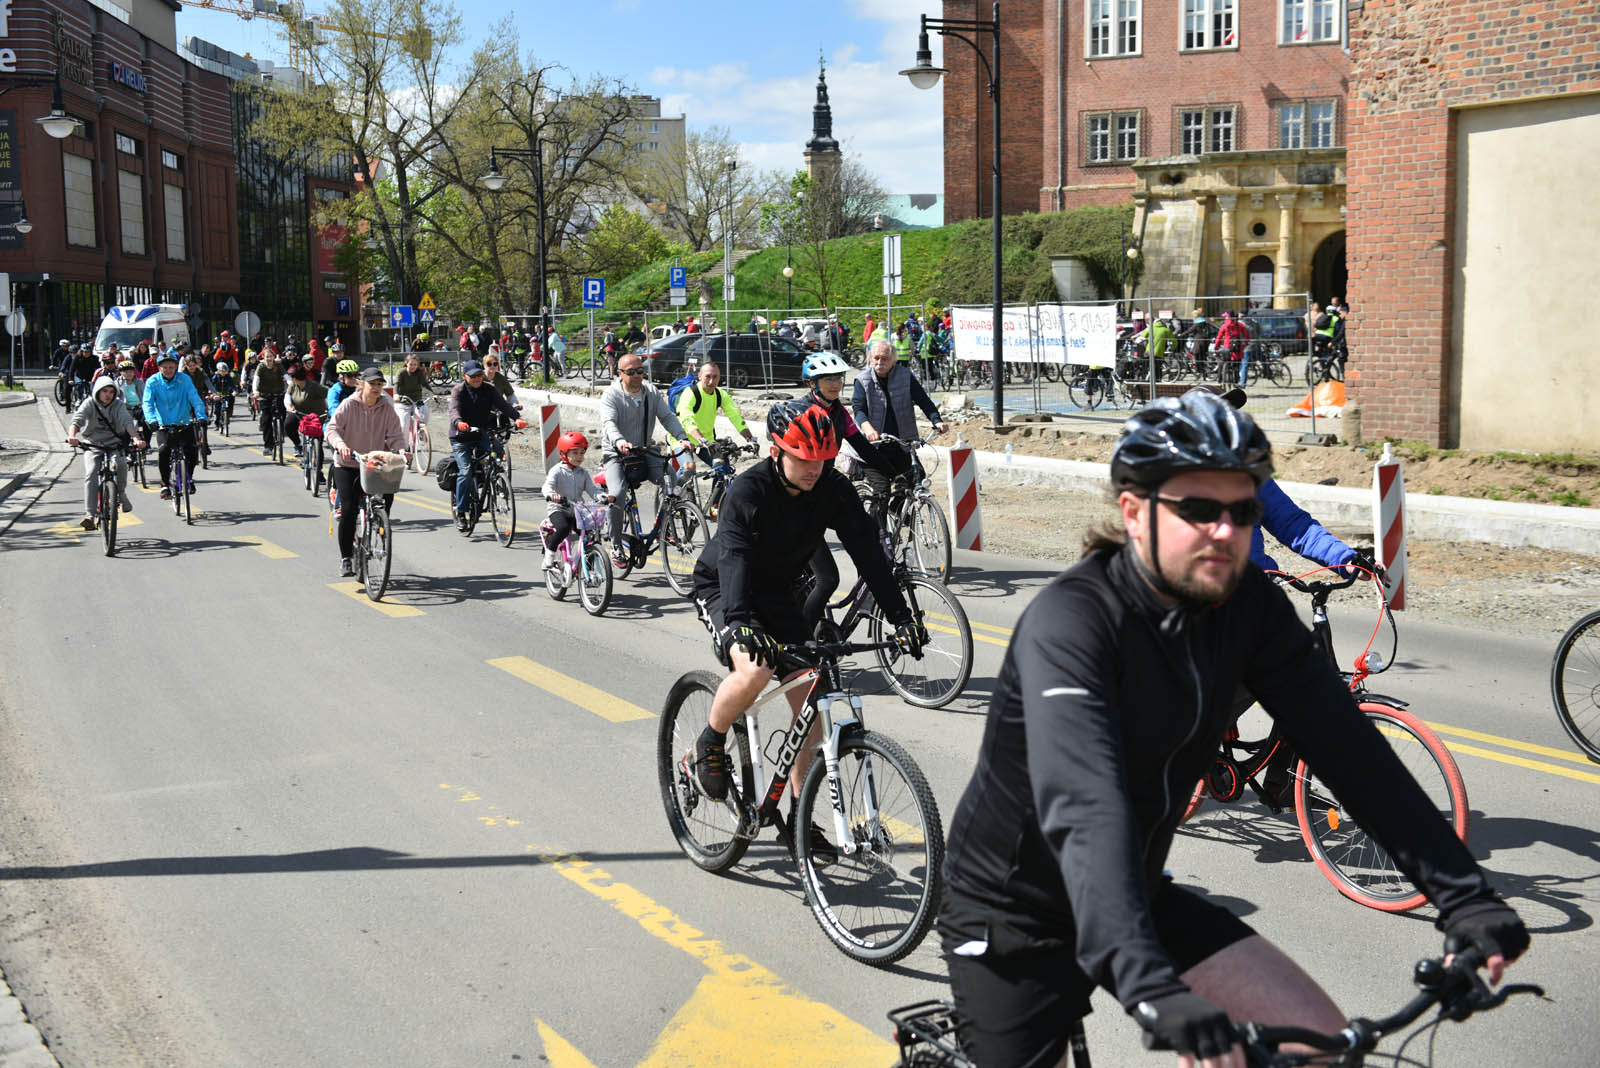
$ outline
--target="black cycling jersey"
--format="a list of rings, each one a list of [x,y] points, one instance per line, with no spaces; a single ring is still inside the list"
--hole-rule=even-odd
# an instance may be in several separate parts
[[[1186,803],[1233,719],[1232,693],[1246,685],[1353,815],[1446,916],[1464,903],[1495,897],[1472,857],[1355,702],[1282,591],[1253,566],[1227,602],[1188,613],[1165,635],[1161,625],[1168,612],[1143,578],[1130,548],[1093,553],[1050,583],[1021,615],[991,700],[977,767],[951,821],[940,928],[948,949],[976,942],[964,952],[1002,955],[1032,948],[1071,948],[1080,969],[1127,1007],[1184,988],[1152,925],[1148,907]]]
[[[748,467],[730,482],[721,508],[717,530],[701,554],[693,572],[696,593],[720,587],[723,614],[729,624],[759,623],[758,607],[764,599],[781,597],[793,601],[795,582],[830,528],[834,530],[891,622],[902,623],[911,617],[881,544],[877,527],[863,509],[858,495],[844,474],[828,468],[811,491],[792,496],[780,481],[772,459]]]

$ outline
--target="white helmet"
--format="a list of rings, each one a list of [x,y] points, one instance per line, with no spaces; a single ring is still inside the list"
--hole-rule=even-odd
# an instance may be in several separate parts
[[[825,351],[811,354],[804,362],[802,369],[802,378],[813,379],[824,375],[845,374],[849,369],[848,364],[839,356],[832,352]]]

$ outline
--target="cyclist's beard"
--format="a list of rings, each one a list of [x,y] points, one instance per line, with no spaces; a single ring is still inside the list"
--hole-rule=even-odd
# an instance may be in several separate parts
[[[1234,557],[1235,547],[1226,542],[1215,542],[1199,548],[1185,558],[1161,560],[1161,572],[1172,591],[1181,598],[1211,604],[1222,603],[1235,591],[1249,563],[1248,547]],[[1224,571],[1219,562],[1220,557],[1231,558],[1231,564]]]

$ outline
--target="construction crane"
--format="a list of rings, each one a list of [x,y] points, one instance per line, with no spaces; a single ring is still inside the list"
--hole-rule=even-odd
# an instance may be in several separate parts
[[[292,26],[308,27],[315,32],[325,31],[344,33],[351,32],[330,20],[326,15],[306,14],[302,0],[196,0],[184,0],[186,7],[215,11],[236,16],[245,20],[260,18]],[[383,39],[401,42],[412,55],[426,55],[431,46],[431,31],[424,26],[403,34],[387,34],[368,29],[363,32]],[[290,35],[289,66],[297,70],[306,70],[304,47],[298,35]]]

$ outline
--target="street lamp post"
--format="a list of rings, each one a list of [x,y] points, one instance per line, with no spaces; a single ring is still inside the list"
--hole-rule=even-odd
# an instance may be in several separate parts
[[[732,231],[731,223],[734,200],[734,177],[737,167],[737,159],[731,156],[724,158],[728,182],[727,197],[727,206],[723,221],[724,239],[724,284],[723,288],[724,308],[724,318],[721,327],[724,335],[730,334],[730,290],[733,280],[732,247],[731,243]]]
[[[500,192],[509,180],[498,172],[497,159],[502,156],[522,161],[528,166],[535,185],[537,234],[536,247],[538,274],[538,293],[537,304],[540,316],[541,349],[544,375],[548,378],[551,370],[549,346],[549,339],[552,327],[547,284],[547,253],[545,239],[545,209],[542,160],[542,140],[535,134],[533,148],[491,147],[490,171],[480,180],[492,192]]]
[[[960,40],[974,50],[988,77],[987,89],[992,102],[992,213],[993,219],[992,308],[992,364],[994,427],[1004,426],[1003,367],[1002,235],[1001,118],[1000,93],[1000,36],[999,3],[994,2],[991,20],[931,18],[922,15],[914,66],[900,71],[917,89],[932,89],[948,69],[933,66],[928,34],[930,29],[942,36]],[[992,58],[986,57],[976,38],[980,34],[987,34],[992,40]]]
[[[1129,286],[1129,281],[1142,254],[1141,241],[1131,231],[1124,229],[1121,235],[1121,243],[1123,256],[1121,278],[1122,301],[1128,306],[1125,310],[1131,315],[1131,303],[1133,296],[1133,287]]]

